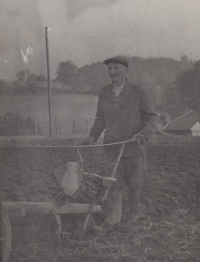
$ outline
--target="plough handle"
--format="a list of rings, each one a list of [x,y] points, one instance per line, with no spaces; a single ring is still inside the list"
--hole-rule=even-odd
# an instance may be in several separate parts
[[[120,149],[115,165],[111,175],[111,178],[114,178],[115,174],[121,159],[122,154],[124,150],[125,144],[127,143],[123,143]],[[102,201],[103,203],[106,199],[110,188],[108,188],[105,192],[103,198],[102,197]]]
[[[124,148],[126,143],[132,141],[130,142],[134,141],[138,141],[137,140],[136,138],[132,138],[132,139],[125,141],[124,142],[121,147],[116,161],[114,168],[111,175],[111,178],[114,178],[116,172],[121,159],[122,153],[123,155]],[[102,196],[102,201],[103,203],[106,199],[110,188],[108,188],[105,193],[103,197]]]

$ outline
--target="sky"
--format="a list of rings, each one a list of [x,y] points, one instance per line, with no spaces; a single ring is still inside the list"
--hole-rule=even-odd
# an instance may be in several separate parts
[[[0,0],[0,78],[9,79],[14,78],[19,70],[28,68],[32,72],[38,74],[42,73],[46,74],[45,26],[49,27],[48,36],[51,76],[54,79],[58,64],[63,61],[70,60],[80,67],[117,55],[122,55],[139,56],[144,58],[153,57],[170,57],[179,60],[182,55],[187,55],[189,59],[196,60],[200,59],[200,0],[165,0]]]

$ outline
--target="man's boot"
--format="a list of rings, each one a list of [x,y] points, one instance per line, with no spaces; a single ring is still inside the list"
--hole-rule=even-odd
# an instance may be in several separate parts
[[[106,232],[112,230],[113,226],[119,223],[121,219],[122,215],[122,195],[118,187],[112,187],[110,191],[108,197],[108,208],[107,215],[106,219],[103,224],[99,226],[95,226],[94,229],[97,232]]]
[[[108,196],[108,210],[107,215],[106,222],[112,225],[113,225],[120,222],[122,215],[122,195],[119,188],[111,188],[110,193]]]
[[[129,215],[128,220],[127,222],[131,224],[134,224],[138,219],[140,217],[139,210],[140,195],[141,189],[139,188],[137,189],[129,189],[129,195],[128,199],[129,209]]]

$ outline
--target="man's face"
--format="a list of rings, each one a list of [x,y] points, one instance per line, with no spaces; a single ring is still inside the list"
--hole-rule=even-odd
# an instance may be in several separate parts
[[[115,63],[109,63],[108,66],[108,73],[112,82],[117,83],[123,83],[125,80],[126,75],[128,70],[127,67],[121,64]]]

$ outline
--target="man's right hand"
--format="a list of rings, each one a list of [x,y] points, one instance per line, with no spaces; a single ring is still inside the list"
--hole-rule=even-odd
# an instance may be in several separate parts
[[[82,143],[85,145],[94,145],[95,144],[95,140],[94,137],[88,137],[84,139],[83,139]]]

